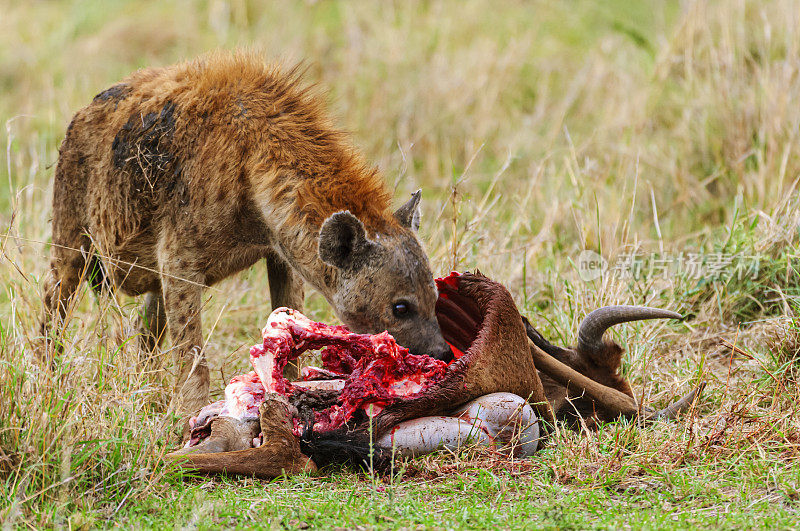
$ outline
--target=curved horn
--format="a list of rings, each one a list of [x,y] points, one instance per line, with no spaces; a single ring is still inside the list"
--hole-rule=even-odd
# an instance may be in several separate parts
[[[681,315],[672,311],[656,308],[640,306],[617,305],[604,307],[593,311],[585,317],[579,326],[577,350],[586,353],[596,352],[601,348],[603,335],[609,327],[622,323],[640,320],[660,318],[671,319],[682,319]]]

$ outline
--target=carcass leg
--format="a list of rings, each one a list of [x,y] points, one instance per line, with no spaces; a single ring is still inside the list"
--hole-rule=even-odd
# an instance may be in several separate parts
[[[423,455],[441,448],[456,450],[470,443],[496,447],[517,457],[526,457],[532,455],[538,447],[539,433],[538,419],[532,409],[522,397],[509,393],[493,393],[474,400],[456,410],[451,417],[425,417],[402,422],[378,440],[377,446],[387,449],[394,448],[397,453],[403,456],[412,456]]]
[[[187,446],[168,455],[175,457],[195,453],[201,454],[229,452],[248,449],[252,447],[253,441],[260,431],[259,419],[241,419],[225,416],[219,416],[211,421],[211,433],[209,437],[204,439],[198,444],[194,446]]]
[[[537,450],[540,432],[537,416],[525,399],[514,394],[500,392],[482,396],[470,402],[453,412],[453,415],[463,420],[477,424],[485,428],[492,437],[495,447],[507,451],[516,457],[526,457],[531,455]]]
[[[425,417],[414,419],[400,423],[378,440],[377,446],[389,450],[393,448],[397,454],[406,457],[410,457],[427,454],[441,448],[454,451],[471,443],[487,445],[491,444],[491,437],[480,428],[465,420],[453,417]]]

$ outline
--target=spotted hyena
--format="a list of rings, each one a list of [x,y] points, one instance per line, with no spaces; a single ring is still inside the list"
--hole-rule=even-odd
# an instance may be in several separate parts
[[[388,330],[403,346],[443,359],[451,355],[433,313],[437,294],[427,258],[416,235],[419,224],[419,191],[394,213],[390,209],[390,195],[377,169],[368,165],[343,134],[333,127],[320,99],[300,84],[297,72],[267,65],[250,54],[216,54],[170,67],[141,70],[100,93],[73,117],[62,144],[55,174],[50,274],[45,286],[42,334],[49,334],[52,320],[63,321],[68,301],[83,279],[133,295],[144,295],[143,342],[147,348],[156,348],[167,326],[181,365],[175,394],[179,410],[186,413],[207,403],[210,377],[203,349],[201,310],[203,289],[265,258],[272,305],[302,309],[305,280],[326,298],[342,321],[356,332],[373,333]]]

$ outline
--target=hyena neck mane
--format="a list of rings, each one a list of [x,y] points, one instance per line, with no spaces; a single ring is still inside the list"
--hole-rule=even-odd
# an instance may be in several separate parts
[[[304,157],[302,153],[292,153],[283,146],[278,155],[271,154],[255,175],[253,187],[256,191],[256,200],[271,231],[276,251],[332,303],[332,297],[339,287],[342,268],[336,267],[320,258],[319,245],[322,226],[336,214],[347,212],[364,227],[353,227],[354,230],[363,230],[367,239],[376,242],[388,242],[399,238],[416,240],[416,236],[391,211],[391,196],[379,171],[369,165],[348,141],[344,134],[327,125],[321,118],[314,126],[317,130],[314,157]],[[300,150],[306,146],[288,146]],[[300,159],[304,161],[299,164],[291,163]]]
[[[299,272],[308,283],[312,285],[332,303],[334,295],[339,288],[343,270],[320,257],[320,243],[324,226],[331,226],[331,220],[341,220],[352,231],[347,234],[337,234],[336,238],[344,238],[342,245],[350,243],[358,231],[363,230],[368,241],[385,243],[399,238],[415,237],[401,225],[390,209],[390,196],[375,170],[366,170],[364,166],[355,166],[356,176],[330,175],[303,179],[275,178],[283,185],[279,193],[268,193],[270,199],[264,210],[274,238],[276,251]]]
[[[418,226],[418,217],[409,213],[417,212],[418,194],[412,199],[413,207],[403,220],[390,210],[391,194],[378,170],[369,164],[354,147],[347,135],[335,127],[326,110],[324,99],[302,84],[297,69],[285,70],[264,64],[259,58],[245,54],[215,56],[213,61],[195,63],[188,67],[192,89],[200,98],[207,93],[219,94],[224,103],[226,123],[223,127],[228,133],[225,149],[235,148],[241,154],[242,174],[248,176],[253,200],[268,229],[271,247],[305,279],[330,301],[343,289],[341,280],[355,262],[341,264],[335,255],[324,261],[320,254],[320,237],[327,220],[341,212],[349,212],[352,218],[339,216],[326,234],[340,238],[339,247],[356,242],[346,238],[364,235],[364,242],[380,242],[369,249],[380,252],[363,253],[362,260],[373,259],[390,248],[419,247],[412,221]],[[196,117],[202,121],[202,113]]]

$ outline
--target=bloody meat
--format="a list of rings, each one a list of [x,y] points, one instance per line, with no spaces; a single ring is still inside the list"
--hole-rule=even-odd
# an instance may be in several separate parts
[[[313,429],[318,432],[334,430],[347,422],[360,410],[371,416],[377,415],[384,407],[393,403],[399,398],[414,396],[444,376],[448,363],[426,356],[414,355],[400,345],[386,331],[376,335],[351,333],[345,326],[331,326],[312,321],[298,311],[287,308],[278,308],[271,314],[262,332],[263,342],[250,348],[250,357],[255,371],[234,377],[226,388],[224,406],[216,403],[204,408],[199,415],[190,421],[193,432],[203,427],[211,416],[206,409],[218,411],[218,414],[243,419],[258,417],[258,408],[267,393],[277,393],[284,396],[305,392],[294,386],[283,377],[283,369],[287,363],[309,350],[322,350],[323,369],[312,369],[305,371],[304,380],[320,376],[330,378],[337,375],[346,380],[336,405],[315,413]],[[296,425],[296,435],[303,431],[304,426]],[[191,445],[199,441],[199,437],[192,437]]]

